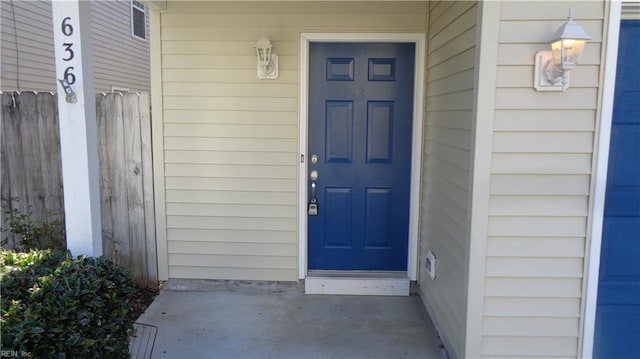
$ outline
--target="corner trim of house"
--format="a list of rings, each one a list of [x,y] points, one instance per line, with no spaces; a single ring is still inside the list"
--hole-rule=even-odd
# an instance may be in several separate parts
[[[299,279],[304,279],[307,275],[307,215],[306,211],[307,203],[307,130],[308,118],[307,114],[308,102],[308,75],[309,43],[314,42],[411,42],[415,44],[414,101],[413,107],[414,117],[413,121],[410,205],[408,259],[408,275],[410,280],[417,280],[418,268],[419,236],[420,184],[422,153],[422,140],[424,112],[424,84],[426,33],[301,33],[300,40],[299,72],[300,76],[299,99],[299,120],[300,138],[299,147],[300,155],[305,157],[305,162],[299,165],[299,221],[298,225],[299,251],[298,271]]]
[[[152,141],[154,184],[154,193],[156,221],[156,234],[158,277],[159,280],[168,280],[168,273],[167,235],[166,216],[165,182],[164,161],[164,145],[163,120],[163,85],[162,81],[161,36],[160,12],[156,10],[151,10],[149,16],[150,40],[150,65],[151,87],[152,117]]]
[[[595,137],[597,151],[594,155],[594,161],[592,173],[589,216],[590,220],[588,225],[586,261],[583,290],[581,330],[582,331],[579,357],[591,358],[593,350],[599,275],[601,246],[609,152],[615,87],[618,47],[618,39],[621,19],[622,5],[619,0],[614,0],[609,3],[609,11],[607,16],[605,52],[600,87],[600,101],[597,133]]]
[[[468,198],[471,208],[469,212],[469,242],[467,284],[467,296],[464,357],[482,357],[482,331],[484,318],[486,259],[490,194],[492,148],[494,128],[496,85],[496,76],[498,64],[498,42],[500,30],[500,2],[484,1],[478,3],[479,8],[477,20],[478,28],[476,42],[476,64],[474,100],[474,112],[475,124],[472,130],[472,176],[470,186],[471,190]]]

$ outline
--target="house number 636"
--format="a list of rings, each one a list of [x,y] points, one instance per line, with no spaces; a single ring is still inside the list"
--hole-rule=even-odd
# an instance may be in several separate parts
[[[70,37],[73,34],[74,30],[73,26],[69,23],[71,19],[70,17],[65,17],[62,21],[61,26],[61,30],[64,36]],[[70,42],[68,43],[66,42],[62,44],[67,55],[61,59],[66,62],[74,59],[75,55],[73,48],[74,43]],[[76,75],[73,73],[74,67],[70,66],[65,69],[63,77],[69,85],[74,84],[76,80]]]

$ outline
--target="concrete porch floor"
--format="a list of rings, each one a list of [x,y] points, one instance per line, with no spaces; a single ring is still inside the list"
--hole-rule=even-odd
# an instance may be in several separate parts
[[[444,351],[440,348],[434,328],[418,296],[400,297],[305,295],[300,285],[292,286],[218,285],[211,286],[196,282],[185,285],[181,282],[169,281],[162,292],[137,322],[158,327],[152,358],[342,358],[446,358]]]

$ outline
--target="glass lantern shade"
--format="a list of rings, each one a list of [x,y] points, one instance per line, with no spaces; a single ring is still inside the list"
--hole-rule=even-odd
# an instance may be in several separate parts
[[[256,51],[260,65],[264,66],[268,66],[270,62],[271,58],[271,54],[273,46],[272,47],[271,43],[267,37],[263,35],[256,44]]]
[[[574,68],[579,61],[586,41],[581,39],[562,39],[557,41],[556,41],[551,44],[553,56],[553,60],[557,67],[563,70]]]
[[[568,19],[558,30],[552,38],[551,45],[554,63],[560,70],[567,70],[575,67],[580,59],[586,40],[592,39],[581,26],[573,20],[573,11],[571,8]]]

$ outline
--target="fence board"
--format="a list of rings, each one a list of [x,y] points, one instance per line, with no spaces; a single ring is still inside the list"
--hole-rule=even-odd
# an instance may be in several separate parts
[[[37,95],[34,93],[24,93],[20,98],[19,106],[20,116],[20,130],[22,146],[24,173],[25,171],[26,200],[30,207],[29,209],[32,214],[33,221],[42,221],[44,209],[44,187],[42,181],[42,170],[40,158],[40,148],[39,144],[40,132],[38,126],[38,114]]]
[[[112,180],[111,176],[107,135],[107,124],[109,120],[106,113],[107,101],[106,96],[96,96],[96,116],[98,139],[98,156],[100,164],[99,169],[100,182],[101,216],[102,235],[103,245],[103,254],[113,261],[116,261],[115,247],[113,241],[113,220],[111,204],[112,192],[111,184]]]
[[[0,195],[2,199],[2,205],[0,209],[0,224],[4,224],[6,215],[4,214],[5,209],[10,208],[10,204],[5,206],[4,200],[11,198],[10,192],[10,188],[7,184],[9,183],[8,168],[6,152],[5,146],[6,142],[3,138],[3,134],[2,125],[0,125],[0,171]],[[4,240],[6,238],[8,242],[7,245],[13,247],[14,245],[13,238],[6,233],[0,233],[0,240]],[[0,122],[4,115],[0,110]]]
[[[7,162],[7,170],[9,179],[8,184],[10,187],[10,198],[26,198],[25,176],[22,164],[24,161],[22,149],[20,125],[21,123],[18,105],[19,98],[14,100],[9,99],[9,103],[14,103],[15,107],[7,106],[8,110],[4,112],[3,120],[4,120],[3,132]]]
[[[64,218],[64,206],[62,192],[62,182],[59,127],[57,108],[57,96],[46,93],[40,93],[37,98],[39,138],[40,162],[42,170],[42,175],[44,199],[44,211],[49,214],[51,219],[59,219],[63,224]]]
[[[98,130],[98,144],[102,230],[104,255],[112,260],[129,268],[136,282],[151,286],[156,285],[158,280],[155,235],[155,221],[153,197],[153,186],[150,111],[148,94],[137,95],[99,94],[96,98],[96,118]],[[39,219],[43,213],[53,213],[53,217],[64,221],[60,144],[56,96],[48,93],[38,93],[2,93],[0,136],[1,142],[1,193],[3,199],[18,198],[28,201],[34,214],[34,219]],[[3,201],[2,212],[16,205]],[[16,247],[13,241],[8,243],[8,247]]]
[[[145,238],[145,231],[144,202],[142,186],[143,186],[141,173],[142,169],[139,106],[138,98],[136,94],[125,94],[123,100],[123,117],[125,132],[124,140],[125,146],[125,160],[123,171],[126,177],[127,203],[128,207],[129,241],[130,251],[129,256],[132,263],[137,263],[131,267],[135,277],[139,277],[143,278],[146,271]]]
[[[0,217],[1,223],[5,224],[5,210],[10,209],[12,204],[8,202],[12,196],[11,195],[9,163],[9,150],[7,137],[7,125],[8,127],[11,115],[10,111],[14,111],[10,94],[2,94],[1,96],[0,121],[1,119],[0,128],[0,176],[1,180],[0,185],[0,191],[2,200],[1,204]],[[6,233],[1,234],[3,240],[7,238],[7,246],[14,247],[15,245],[13,236]]]
[[[142,162],[143,187],[146,239],[146,263],[147,265],[146,272],[148,276],[147,282],[158,282],[157,269],[156,242],[154,200],[153,173],[151,131],[151,122],[150,113],[151,109],[149,95],[147,92],[140,94],[140,119]]]
[[[130,268],[131,263],[128,256],[130,252],[129,239],[128,220],[127,213],[128,211],[126,189],[126,179],[122,170],[124,162],[124,130],[122,108],[122,100],[121,95],[107,96],[107,106],[106,111],[108,119],[106,133],[108,144],[108,154],[111,177],[111,189],[113,194],[111,198],[111,207],[113,228],[114,258],[115,262]]]
[[[3,170],[6,174],[7,180],[3,182],[3,186],[7,186],[10,189],[2,191],[4,197],[2,202],[3,208],[2,212],[9,210],[14,208],[13,198],[20,198],[24,199],[26,196],[26,191],[24,175],[22,145],[20,139],[20,119],[18,98],[9,94],[3,94],[2,108],[3,116],[2,132],[3,154],[6,159]],[[8,245],[16,246],[15,237],[6,235],[4,237],[8,239]]]

